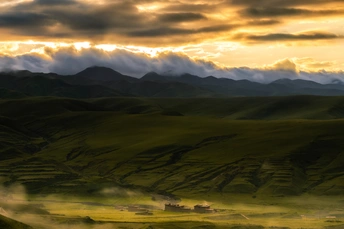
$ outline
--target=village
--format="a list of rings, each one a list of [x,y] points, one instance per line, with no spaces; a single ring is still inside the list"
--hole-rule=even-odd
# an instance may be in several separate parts
[[[208,214],[217,212],[217,210],[211,208],[210,205],[204,204],[198,204],[193,207],[193,209],[187,206],[183,205],[169,203],[165,203],[164,205],[164,209],[163,210],[167,212],[171,212],[190,213],[208,213]],[[117,206],[116,208],[121,211],[127,210],[128,212],[132,212],[136,215],[153,215],[152,209],[149,208],[144,206],[136,205],[131,205],[126,207],[122,206]]]
[[[176,212],[187,212],[204,213],[213,213],[217,211],[213,209],[211,209],[209,205],[204,205],[198,204],[194,206],[194,209],[192,209],[188,207],[183,205],[167,203],[166,205],[165,203],[165,211]]]
[[[227,212],[227,209],[213,209],[210,205],[206,204],[197,204],[193,206],[193,208],[185,205],[174,203],[164,203],[163,208],[152,208],[152,206],[139,205],[119,206],[116,207],[117,210],[131,212],[139,216],[151,216],[160,211],[175,213],[179,213],[183,214],[188,213],[211,214]],[[324,212],[323,213],[319,213],[312,215],[294,215],[289,217],[299,219],[305,221],[319,219],[323,219],[327,222],[340,222],[337,216],[333,215],[329,215]],[[230,218],[232,219],[251,220],[251,217],[254,218],[260,217],[257,215],[246,215],[238,213],[232,213]],[[339,218],[344,217],[341,214]],[[229,217],[228,213],[226,216]],[[285,217],[288,218],[288,216]]]

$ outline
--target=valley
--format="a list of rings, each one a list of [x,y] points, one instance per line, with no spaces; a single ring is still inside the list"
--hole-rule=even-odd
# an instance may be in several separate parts
[[[83,218],[87,216],[98,222],[128,222],[138,222],[138,228],[144,228],[143,222],[151,222],[154,228],[168,228],[169,213],[163,213],[163,203],[181,203],[191,206],[205,202],[212,203],[211,208],[226,209],[211,216],[203,215],[177,216],[184,224],[191,220],[197,229],[198,222],[206,222],[208,228],[224,228],[218,219],[235,217],[221,222],[229,223],[228,228],[243,224],[259,225],[263,227],[286,225],[291,228],[301,228],[294,226],[306,221],[300,215],[316,215],[318,205],[327,210],[322,212],[322,217],[310,220],[315,228],[340,224],[342,196],[344,188],[343,155],[344,141],[341,97],[328,97],[296,96],[294,97],[206,99],[183,99],[111,98],[84,100],[48,97],[2,100],[0,113],[1,155],[0,174],[5,196],[2,206],[6,211],[6,201],[29,201],[29,205],[38,206],[33,214],[48,214],[50,218],[63,224],[66,220],[76,218],[78,223],[83,223]],[[155,205],[152,216],[134,216],[114,209],[117,204],[127,206],[131,204]],[[257,209],[271,206],[283,208],[277,224],[271,224],[259,219],[264,214]],[[17,186],[26,194],[18,199],[9,190]],[[324,216],[336,215],[335,223],[325,223]],[[239,213],[256,220],[246,222],[244,217],[235,218]],[[304,206],[299,203],[308,198],[314,202]],[[153,216],[162,222],[161,226],[150,220]],[[265,212],[275,218],[276,209]],[[295,225],[295,218],[289,219],[288,214],[298,215]],[[95,204],[84,206],[83,202]],[[315,227],[321,220],[321,227]],[[18,213],[23,210],[11,210]],[[184,225],[180,228],[190,228]]]

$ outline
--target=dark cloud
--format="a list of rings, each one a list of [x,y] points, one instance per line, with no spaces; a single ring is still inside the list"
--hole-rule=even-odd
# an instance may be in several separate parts
[[[177,4],[173,4],[165,7],[161,9],[162,11],[173,12],[214,12],[214,10],[217,10],[220,6],[220,4],[190,4],[180,3],[180,2]]]
[[[49,39],[60,39],[97,42],[117,42],[123,44],[161,44],[175,44],[195,42],[212,37],[218,37],[219,40],[223,39],[219,33],[231,33],[238,29],[246,29],[251,26],[257,26],[269,28],[275,25],[287,23],[290,17],[295,16],[308,18],[335,15],[341,15],[343,12],[341,8],[337,10],[329,8],[318,9],[322,4],[333,3],[344,3],[344,0],[248,0],[217,0],[192,3],[191,1],[135,0],[108,0],[101,4],[97,2],[78,0],[36,0],[29,2],[24,2],[0,8],[0,28],[5,30],[16,39],[33,39],[37,37]],[[322,35],[307,35],[270,34],[266,35],[246,36],[247,40],[265,41],[274,40],[289,40],[306,39],[313,40],[317,38],[321,39],[333,39],[334,37]],[[159,7],[152,11],[152,6]],[[150,39],[155,37],[159,40]],[[204,32],[208,36],[203,36]]]
[[[208,18],[207,17],[199,13],[168,13],[164,14],[158,15],[158,20],[164,22],[172,23],[176,23],[192,21],[204,20]]]
[[[55,0],[51,1],[47,0],[37,0],[32,2],[20,4],[5,13],[0,14],[0,28],[9,28],[13,30],[17,27],[31,28],[13,32],[19,34],[34,36],[58,37],[73,38],[90,38],[105,35],[126,35],[128,31],[133,31],[153,25],[153,16],[148,15],[143,13],[139,13],[137,7],[128,1],[111,3],[99,5],[90,5],[83,3],[70,0],[59,1]],[[52,27],[59,24],[58,30]],[[34,33],[30,29],[35,29]],[[44,28],[50,26],[50,29]]]
[[[56,23],[56,21],[51,18],[47,15],[43,14],[26,12],[19,12],[15,14],[14,13],[10,14],[11,13],[5,14],[0,14],[0,27],[6,28],[21,27],[42,27],[52,25]]]
[[[252,25],[255,26],[261,26],[274,25],[282,23],[282,22],[278,20],[267,19],[263,19],[261,20],[254,20],[248,21],[247,25],[252,26]]]
[[[158,37],[167,36],[190,35],[201,33],[219,32],[232,27],[224,25],[215,25],[210,21],[208,22],[207,18],[204,14],[196,12],[177,12],[179,13],[167,12],[161,13],[140,11],[137,4],[141,4],[151,3],[157,1],[109,1],[104,4],[96,4],[82,3],[81,1],[67,0],[58,1],[56,0],[37,0],[17,5],[5,13],[0,13],[0,28],[6,28],[15,30],[15,27],[22,27],[31,28],[12,32],[18,34],[34,36],[49,37],[69,38],[73,39],[78,38],[97,39],[102,36],[138,37]],[[187,27],[180,27],[179,24],[185,22],[196,23],[199,21],[205,22]],[[196,9],[200,9],[200,5],[194,5]],[[178,43],[182,40],[178,38]],[[55,28],[56,24],[59,28]]]
[[[297,34],[279,33],[274,33],[262,35],[239,35],[238,38],[242,38],[246,40],[255,41],[292,41],[313,40],[326,40],[337,39],[341,38],[341,37],[335,34],[323,32],[310,32],[306,33]]]
[[[321,83],[330,83],[335,80],[344,81],[344,73],[319,72],[315,73],[298,72],[296,64],[292,61],[287,59],[279,61],[267,69],[254,69],[245,67],[239,68],[222,68],[211,62],[202,60],[194,60],[183,54],[168,52],[161,53],[153,58],[141,53],[134,53],[120,49],[110,52],[103,51],[98,49],[85,49],[78,51],[73,48],[64,48],[56,51],[47,49],[48,59],[42,56],[31,54],[13,57],[5,56],[0,56],[0,71],[9,70],[29,70],[35,72],[53,72],[61,74],[74,74],[88,67],[96,65],[108,67],[116,70],[124,74],[140,77],[148,72],[154,71],[158,73],[165,74],[168,72],[173,75],[179,75],[184,73],[188,73],[204,77],[211,75],[217,77],[229,78],[237,80],[245,79],[256,82],[267,83],[283,78],[312,80]]]
[[[266,8],[247,8],[241,11],[240,12],[241,15],[248,17],[261,17],[263,18],[268,17],[293,16],[322,16],[339,15],[343,15],[344,11],[336,10],[311,10],[292,8],[283,8],[270,7]]]
[[[344,3],[344,1],[342,0],[258,0],[260,1],[254,0],[227,0],[225,1],[227,5],[234,5],[252,7],[277,7],[275,6],[282,7],[287,7],[306,6],[310,6],[314,5],[315,6],[327,4],[332,3]]]
[[[144,24],[149,22],[149,17],[146,15],[139,14],[137,9],[134,5],[124,2],[125,3],[120,3],[108,5],[103,5],[91,8],[84,8],[84,6],[78,8],[66,9],[52,9],[45,11],[50,15],[58,20],[62,24],[75,30],[91,30],[95,32],[110,31],[123,28],[141,28]]]
[[[184,35],[191,34],[195,33],[195,31],[190,29],[186,29],[169,27],[160,27],[158,28],[151,29],[145,30],[139,30],[131,32],[128,33],[129,36],[140,37],[156,37],[172,35]]]
[[[188,35],[204,33],[220,32],[229,31],[235,27],[235,25],[213,25],[215,26],[204,27],[197,29],[186,29],[180,28],[166,27],[162,27],[146,30],[131,32],[128,34],[129,36],[142,37],[156,37],[163,36],[184,35]]]
[[[19,4],[14,5],[10,8],[6,9],[8,13],[21,12],[36,12],[34,13],[44,14],[46,10],[55,8],[64,9],[78,8],[83,6],[84,4],[81,3],[75,0],[60,0],[62,1],[56,0],[34,0],[32,1],[26,1],[22,2]]]
[[[60,5],[64,6],[69,5],[73,5],[77,4],[77,2],[73,0],[35,0],[33,4],[38,5],[44,5],[55,6]]]
[[[196,29],[197,33],[205,33],[216,32],[220,32],[229,31],[237,27],[237,25],[224,24],[222,25],[218,25],[203,27],[197,30]]]

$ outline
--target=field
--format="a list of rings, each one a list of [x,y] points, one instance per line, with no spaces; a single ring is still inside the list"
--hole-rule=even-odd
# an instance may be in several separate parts
[[[94,198],[84,199],[68,196],[63,197],[57,195],[42,197],[37,197],[29,201],[16,197],[1,204],[8,209],[5,215],[30,225],[34,228],[103,228],[159,228],[163,229],[172,228],[246,228],[252,229],[269,228],[343,228],[344,222],[343,198],[337,197],[318,197],[307,195],[285,198],[275,198],[269,197],[252,199],[248,196],[236,194],[229,198],[223,198],[223,202],[207,202],[218,211],[210,214],[188,213],[178,213],[163,211],[163,201],[152,200],[141,194],[131,198],[119,198],[114,196],[106,198]],[[131,205],[138,205],[148,209],[153,215],[137,215],[126,210]],[[190,206],[199,202],[199,200],[183,199],[181,203]],[[20,227],[7,227],[11,228],[22,228]]]
[[[87,228],[271,228],[343,228],[344,180],[344,99],[340,97],[324,97],[298,96],[294,97],[210,99],[168,99],[112,98],[89,100],[81,100],[47,97],[11,100],[0,100],[0,176],[3,184],[1,206],[9,217],[38,228],[67,228],[83,226]],[[162,212],[164,204],[169,202],[181,203],[190,206],[206,202],[219,211],[210,215],[193,213],[187,214]],[[152,210],[154,216],[139,216],[125,210],[128,205],[145,205]]]

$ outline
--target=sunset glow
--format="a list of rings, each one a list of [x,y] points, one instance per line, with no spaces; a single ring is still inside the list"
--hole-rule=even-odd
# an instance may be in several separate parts
[[[165,52],[179,53],[194,59],[201,59],[215,63],[220,68],[246,67],[264,69],[268,68],[287,59],[295,64],[299,70],[312,72],[325,71],[339,72],[344,68],[344,53],[340,51],[344,46],[344,2],[340,0],[320,0],[316,1],[306,0],[294,0],[290,1],[274,0],[257,1],[253,0],[175,1],[158,1],[154,0],[142,1],[120,1],[104,0],[100,1],[76,0],[51,1],[46,0],[7,0],[0,3],[0,52],[2,56],[14,57],[34,53],[45,56],[49,56],[63,48],[72,47],[79,51],[86,49],[97,49],[107,52],[111,52],[117,49],[148,55],[152,57]],[[281,69],[285,69],[281,64]]]

